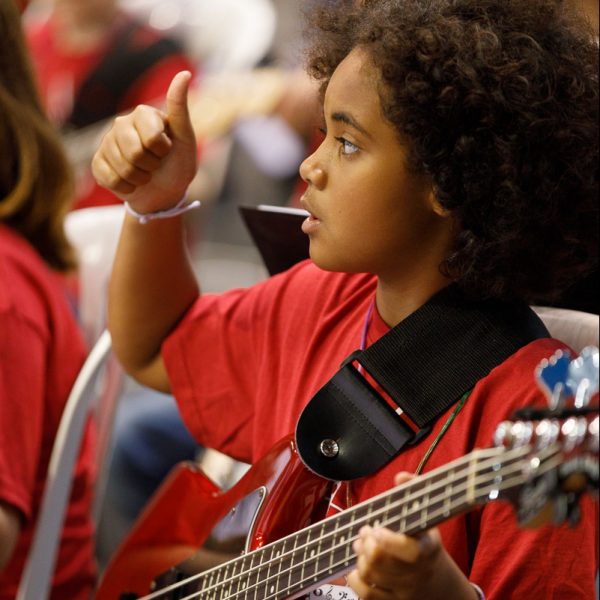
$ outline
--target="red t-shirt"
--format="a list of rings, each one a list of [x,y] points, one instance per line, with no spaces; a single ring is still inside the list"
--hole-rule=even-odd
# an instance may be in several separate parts
[[[28,243],[5,226],[0,225],[0,499],[16,508],[22,517],[21,530],[12,559],[0,575],[0,600],[7,600],[15,598],[39,510],[50,454],[66,399],[86,354],[84,344],[66,297],[60,276],[50,271]],[[89,424],[76,466],[73,488],[66,515],[53,583],[53,600],[88,600],[93,587],[95,575],[93,555],[93,529],[90,510],[93,475],[93,428]]]
[[[53,123],[61,126],[71,114],[75,97],[83,82],[109,49],[113,40],[113,35],[122,25],[122,21],[127,18],[122,14],[115,22],[113,27],[103,40],[96,46],[84,52],[76,54],[64,51],[56,41],[56,34],[52,20],[32,24],[27,31],[27,38],[38,81],[41,96],[49,116]],[[161,101],[165,96],[169,85],[175,74],[183,70],[194,70],[189,60],[184,54],[172,54],[161,59],[133,80],[118,108],[118,112],[125,112],[140,104],[152,104]],[[121,203],[115,196],[95,183],[90,172],[77,172],[78,194],[75,208],[80,208]],[[159,39],[159,33],[149,27],[144,27],[138,31],[135,42],[140,45],[149,45]],[[97,138],[92,137],[79,147],[79,152],[89,156],[90,161],[99,142]]]
[[[294,430],[300,412],[316,391],[334,375],[343,359],[359,347],[369,306],[374,297],[376,282],[374,276],[326,273],[307,261],[282,274],[246,290],[234,290],[221,296],[201,296],[161,349],[173,390],[186,424],[201,443],[248,462],[255,462],[277,441]],[[465,516],[454,518],[439,526],[447,549],[470,580],[481,587],[489,599],[524,598],[593,598],[597,555],[597,515],[590,501],[583,502],[583,523],[573,530],[564,525],[528,531],[518,529],[511,507],[498,501]],[[518,407],[543,400],[532,375],[537,364],[563,345],[555,340],[543,339],[525,346],[476,385],[466,403],[430,457],[424,473],[480,447],[490,446],[495,427]],[[392,487],[393,475],[400,471],[413,472],[448,417],[444,414],[421,444],[409,448],[373,476],[351,483],[353,502],[362,501]],[[374,309],[368,330],[367,345],[375,341],[389,329]]]

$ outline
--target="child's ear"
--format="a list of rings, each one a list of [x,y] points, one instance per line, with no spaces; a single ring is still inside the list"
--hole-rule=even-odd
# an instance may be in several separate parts
[[[434,213],[443,218],[451,216],[451,211],[442,206],[438,200],[434,189],[431,188],[428,195],[428,200],[432,209]]]

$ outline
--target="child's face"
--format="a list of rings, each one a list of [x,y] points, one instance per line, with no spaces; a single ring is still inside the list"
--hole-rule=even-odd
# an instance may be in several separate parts
[[[405,165],[407,149],[398,139],[398,133],[382,114],[378,88],[379,74],[370,62],[365,51],[358,48],[350,53],[334,72],[327,89],[324,105],[326,136],[319,148],[303,162],[299,170],[308,187],[300,202],[312,215],[303,223],[303,229],[310,237],[310,253],[314,262],[324,269],[349,272],[368,272],[384,277],[405,277],[419,270],[436,268],[445,256],[451,239],[451,220],[436,202],[428,178],[409,173]]]

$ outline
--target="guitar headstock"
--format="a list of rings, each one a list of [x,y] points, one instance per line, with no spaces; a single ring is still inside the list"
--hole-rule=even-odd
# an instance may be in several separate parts
[[[568,352],[558,351],[539,365],[535,374],[541,389],[547,394],[549,408],[528,408],[517,412],[517,420],[501,422],[495,433],[494,444],[504,449],[501,467],[493,467],[503,474],[489,498],[502,497],[511,501],[515,506],[519,522],[525,526],[536,526],[548,520],[558,523],[566,520],[574,526],[579,520],[579,499],[585,491],[597,496],[599,479],[598,456],[599,452],[598,381],[599,352],[597,348],[587,347],[573,360]]]

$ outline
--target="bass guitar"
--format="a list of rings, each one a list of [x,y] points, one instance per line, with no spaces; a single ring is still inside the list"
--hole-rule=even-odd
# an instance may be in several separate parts
[[[587,349],[572,362],[565,353],[558,353],[538,368],[538,379],[550,392],[551,408],[524,410],[526,419],[501,423],[496,430],[493,448],[475,450],[467,455],[322,521],[332,483],[309,471],[299,459],[292,436],[281,441],[230,490],[222,493],[193,463],[180,464],[167,479],[107,567],[96,596],[97,600],[168,600],[276,600],[295,598],[353,569],[356,559],[352,546],[362,525],[381,526],[414,535],[443,521],[492,501],[507,500],[515,504],[519,523],[534,526],[550,517],[555,521],[577,518],[577,502],[583,491],[597,491],[598,475],[599,419],[597,406],[589,406],[598,393],[598,349]]]

